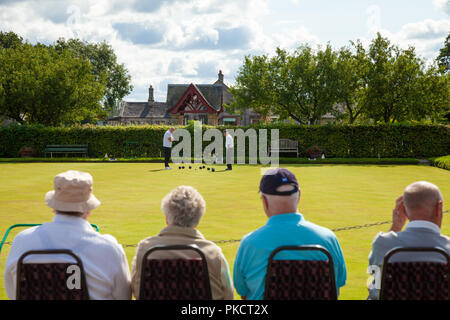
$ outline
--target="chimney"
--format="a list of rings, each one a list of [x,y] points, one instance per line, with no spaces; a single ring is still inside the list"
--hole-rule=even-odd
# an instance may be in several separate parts
[[[152,86],[153,85],[150,85],[149,90],[149,96],[148,101],[149,103],[153,103],[154,101],[154,90]]]
[[[222,74],[222,70],[219,70],[218,78],[218,82],[223,83],[224,77],[223,72]]]

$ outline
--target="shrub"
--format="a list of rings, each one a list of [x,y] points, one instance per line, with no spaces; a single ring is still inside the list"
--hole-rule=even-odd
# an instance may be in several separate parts
[[[448,170],[450,170],[450,155],[445,156],[436,158],[434,158],[430,159],[433,165],[440,168]]]
[[[326,158],[415,158],[422,157],[426,158],[442,156],[450,152],[450,135],[448,126],[440,125],[379,125],[367,126],[345,125],[306,126],[278,125],[258,125],[251,127],[240,127],[245,131],[250,128],[257,130],[267,129],[270,142],[271,129],[279,129],[279,137],[299,141],[299,157],[308,157],[307,149],[312,146],[320,146],[321,151],[326,150]],[[0,157],[15,158],[22,147],[26,146],[34,148],[40,156],[44,156],[44,151],[47,144],[89,144],[89,157],[102,158],[107,153],[109,157],[122,158],[127,156],[127,141],[138,141],[140,157],[152,158],[161,156],[162,137],[169,126],[132,126],[106,127],[89,125],[63,128],[12,125],[0,128]],[[193,138],[193,126],[186,127]],[[226,127],[222,126],[217,129],[238,129],[235,127]],[[246,140],[247,155],[248,157],[248,138]],[[203,126],[203,131],[213,127]],[[204,147],[211,142],[203,142]]]
[[[313,146],[309,148],[306,151],[309,156],[310,159],[314,159],[319,158],[322,154],[322,150],[317,146]]]

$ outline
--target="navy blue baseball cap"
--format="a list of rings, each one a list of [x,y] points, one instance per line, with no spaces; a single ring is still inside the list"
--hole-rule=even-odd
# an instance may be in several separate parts
[[[288,170],[284,168],[278,168],[272,169],[267,171],[261,179],[259,191],[265,194],[272,195],[287,196],[296,193],[299,189],[298,181],[293,173]],[[276,190],[279,186],[289,184],[295,187],[292,190],[280,192]]]

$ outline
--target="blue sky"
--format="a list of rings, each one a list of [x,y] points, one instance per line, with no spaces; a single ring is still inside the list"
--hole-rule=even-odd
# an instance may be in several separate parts
[[[324,45],[329,42],[336,48],[347,45],[349,41],[359,39],[367,46],[378,30],[401,47],[415,46],[418,54],[426,59],[431,60],[436,56],[450,30],[450,0],[233,0],[39,0],[0,0],[0,31],[15,31],[32,43],[38,41],[50,43],[61,37],[68,38],[77,37],[87,41],[107,41],[113,46],[120,62],[125,64],[130,71],[135,89],[125,100],[130,101],[146,101],[149,84],[155,88],[155,96],[158,101],[166,101],[167,83],[212,83],[216,80],[219,69],[223,70],[226,84],[232,85],[244,56],[264,53],[271,54],[277,46],[288,49],[294,49],[304,42],[313,46]]]

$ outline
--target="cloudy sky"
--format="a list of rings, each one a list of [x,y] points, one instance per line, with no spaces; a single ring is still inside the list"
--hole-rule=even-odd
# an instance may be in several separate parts
[[[314,46],[329,43],[337,48],[348,44],[349,40],[361,39],[367,45],[378,31],[403,48],[414,44],[419,55],[427,59],[432,59],[438,54],[450,29],[450,0],[219,0],[26,0],[0,0],[0,31],[14,31],[32,43],[36,42],[51,43],[61,37],[67,38],[76,37],[88,41],[97,42],[105,40],[113,46],[120,62],[125,64],[132,76],[134,91],[124,99],[130,101],[146,101],[150,83],[155,87],[155,100],[166,101],[167,83],[212,83],[216,80],[219,69],[223,70],[226,84],[232,85],[238,69],[242,63],[244,56],[266,53],[271,54],[277,46],[292,50],[304,42]]]

